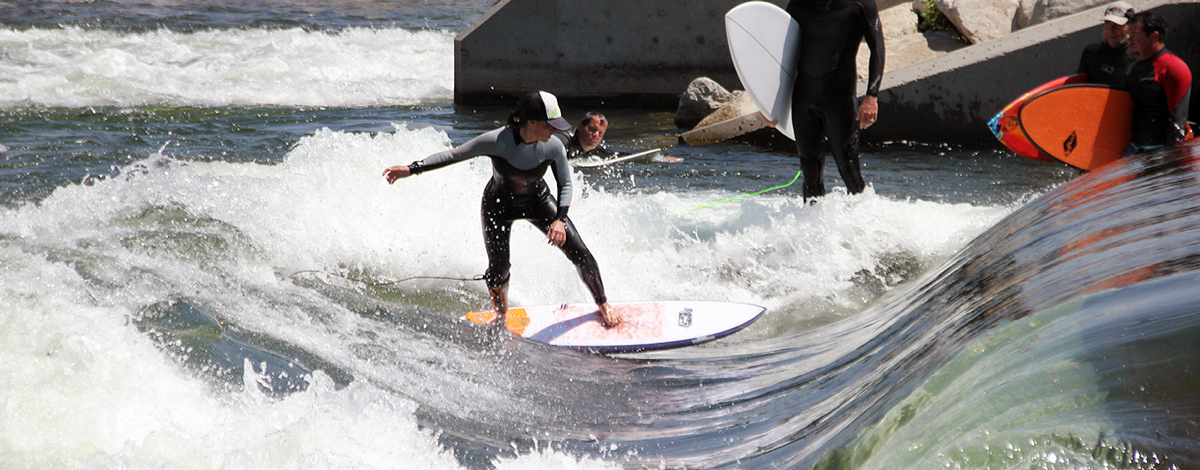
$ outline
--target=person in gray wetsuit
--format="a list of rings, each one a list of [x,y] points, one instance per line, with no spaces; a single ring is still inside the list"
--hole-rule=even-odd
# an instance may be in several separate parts
[[[875,122],[878,112],[877,99],[884,69],[884,42],[877,6],[874,0],[791,0],[785,10],[800,24],[800,46],[792,100],[792,121],[797,148],[804,176],[803,195],[806,200],[824,195],[823,171],[824,165],[823,143],[827,139],[839,171],[851,194],[861,193],[865,188],[860,165],[859,130],[867,128]],[[857,79],[855,60],[859,45],[864,40],[871,51],[866,96],[856,112],[855,90]]]
[[[509,249],[512,222],[519,219],[527,219],[546,235],[550,243],[559,247],[575,266],[597,305],[604,324],[610,327],[620,323],[620,319],[608,304],[597,263],[567,215],[572,198],[572,181],[565,148],[560,140],[552,137],[556,130],[571,130],[570,125],[564,120],[555,96],[546,92],[533,92],[518,100],[517,110],[509,115],[507,126],[483,134],[456,148],[436,153],[414,163],[390,167],[383,172],[389,184],[399,179],[480,156],[490,157],[493,164],[493,175],[484,190],[481,210],[484,236],[490,265],[484,276],[498,316],[497,325],[503,325],[507,306],[507,291],[510,267]],[[547,169],[552,169],[558,186],[558,200],[551,195],[544,178]]]

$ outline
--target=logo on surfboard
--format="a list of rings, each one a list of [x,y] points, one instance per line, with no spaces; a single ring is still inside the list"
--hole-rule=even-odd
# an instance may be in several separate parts
[[[686,308],[678,313],[678,324],[680,327],[687,328],[691,326],[692,322],[692,308]]]
[[[1070,155],[1076,147],[1078,142],[1076,132],[1072,132],[1070,135],[1063,143],[1064,156]]]

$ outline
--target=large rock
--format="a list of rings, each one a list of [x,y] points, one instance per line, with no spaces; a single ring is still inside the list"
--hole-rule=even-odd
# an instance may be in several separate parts
[[[706,77],[701,77],[692,81],[680,99],[675,119],[675,123],[678,128],[692,128],[707,116],[734,99],[735,95],[713,80]]]
[[[708,115],[695,125],[696,129],[738,117],[753,113],[758,112],[757,108],[749,94],[741,90],[732,91],[734,98],[720,108]]]
[[[1063,16],[1072,14],[1111,2],[1113,0],[1021,0],[1014,23],[1018,29],[1042,23]],[[1100,24],[1102,20],[1102,15],[1096,15],[1096,23]]]
[[[975,44],[980,43],[1009,34],[1014,30],[1014,19],[1020,6],[1020,0],[937,0],[938,7],[942,12],[958,29],[963,35],[965,39]]]

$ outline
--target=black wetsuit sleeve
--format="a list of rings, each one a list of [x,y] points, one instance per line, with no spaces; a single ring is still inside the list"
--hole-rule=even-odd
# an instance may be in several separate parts
[[[619,152],[611,149],[602,141],[598,145],[593,151],[599,155],[604,158],[611,158],[619,156]]]
[[[870,56],[868,68],[868,78],[866,95],[871,96],[878,96],[882,81],[885,61],[885,49],[882,28],[877,3],[873,0],[858,0],[864,11],[864,39],[870,51]]]

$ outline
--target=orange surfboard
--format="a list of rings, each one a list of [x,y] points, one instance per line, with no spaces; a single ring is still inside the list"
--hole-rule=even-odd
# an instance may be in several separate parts
[[[1038,161],[1055,162],[1055,159],[1041,152],[1031,143],[1026,135],[1021,129],[1018,113],[1021,107],[1031,98],[1051,89],[1066,85],[1086,82],[1086,76],[1082,74],[1056,78],[1025,93],[1002,109],[988,124],[989,128],[1001,143],[1018,155]]]
[[[1120,159],[1129,145],[1132,135],[1132,99],[1128,92],[1098,84],[1079,84],[1053,88],[1028,99],[1019,109],[1018,118],[1021,128],[1031,144],[1044,154],[1075,167],[1085,170],[1094,170]]]

